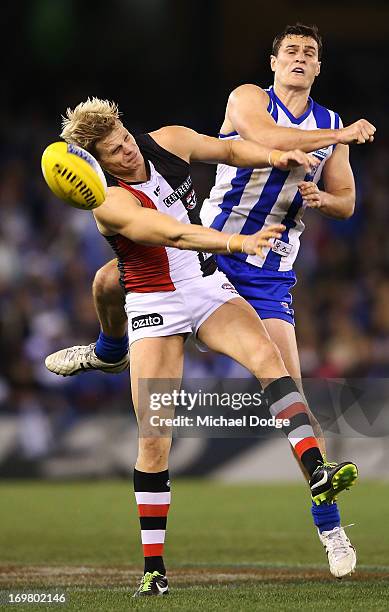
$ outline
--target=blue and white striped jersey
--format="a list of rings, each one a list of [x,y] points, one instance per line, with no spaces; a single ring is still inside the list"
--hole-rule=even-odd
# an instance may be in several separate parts
[[[334,145],[312,152],[321,161],[314,174],[306,175],[300,167],[285,173],[275,168],[255,169],[238,169],[222,164],[218,164],[215,184],[211,191],[209,198],[204,201],[200,215],[203,224],[224,232],[251,234],[273,223],[283,223],[286,227],[281,239],[275,241],[273,247],[264,250],[265,258],[237,253],[233,256],[256,266],[271,270],[287,271],[291,269],[298,253],[300,242],[300,236],[305,227],[302,220],[304,209],[301,197],[298,190],[298,184],[303,180],[313,180],[316,184],[320,178],[324,164],[332,154]],[[269,96],[268,111],[278,125],[306,130],[336,128],[343,127],[338,114],[319,105],[310,98],[308,108],[302,116],[295,118],[276,95],[272,87],[266,90]],[[241,137],[235,132],[225,135],[220,134],[221,138],[239,139]]]

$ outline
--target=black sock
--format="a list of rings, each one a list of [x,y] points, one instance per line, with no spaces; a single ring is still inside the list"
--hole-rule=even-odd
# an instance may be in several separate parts
[[[144,558],[144,573],[158,571],[160,574],[164,575],[166,574],[166,570],[162,556],[152,556]]]

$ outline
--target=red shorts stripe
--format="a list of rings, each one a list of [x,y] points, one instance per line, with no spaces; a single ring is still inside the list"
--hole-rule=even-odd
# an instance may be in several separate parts
[[[301,457],[308,449],[313,448],[318,448],[318,443],[315,437],[307,437],[297,443],[294,449],[299,458],[301,459]]]
[[[138,504],[138,513],[140,517],[166,517],[168,513],[170,504]]]
[[[307,410],[305,404],[301,402],[297,402],[292,404],[277,414],[276,417],[278,419],[289,419],[293,417],[298,414],[305,413],[307,413]]]
[[[163,556],[163,550],[164,544],[162,543],[157,543],[155,544],[143,544],[143,549],[144,557],[157,556]]]

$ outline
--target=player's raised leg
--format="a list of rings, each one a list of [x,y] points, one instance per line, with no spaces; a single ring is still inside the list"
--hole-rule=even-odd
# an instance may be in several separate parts
[[[353,484],[357,476],[356,466],[350,462],[334,465],[325,463],[309,418],[305,400],[294,381],[286,369],[278,349],[269,336],[262,322],[253,308],[241,298],[236,298],[224,304],[214,311],[200,327],[198,331],[198,338],[210,348],[233,358],[252,372],[264,387],[270,412],[279,419],[289,419],[290,425],[283,429],[310,478],[311,497],[316,503],[331,502],[335,499],[336,495]]]
[[[124,309],[125,299],[125,295],[120,283],[120,277],[118,267],[117,260],[113,259],[98,270],[95,276],[93,284],[93,297],[96,311],[100,324],[102,332],[107,335],[116,338],[121,338],[127,334],[127,316]]]
[[[93,284],[93,295],[96,312],[100,322],[101,330],[97,341],[88,345],[79,345],[60,350],[48,356],[45,361],[46,366],[50,371],[63,376],[69,376],[90,370],[100,370],[107,373],[118,373],[127,369],[129,362],[128,349],[127,318],[124,308],[124,292],[119,282],[119,273],[116,260],[112,260],[97,271]]]
[[[132,394],[139,427],[139,445],[138,456],[134,471],[134,489],[139,516],[144,558],[144,573],[139,587],[134,596],[162,595],[169,593],[163,554],[168,510],[170,506],[170,482],[168,468],[168,459],[171,443],[171,429],[150,423],[150,394],[155,393],[170,393],[175,390],[181,381],[183,368],[183,335],[142,339],[133,343],[130,350]],[[153,415],[162,415],[158,410]]]
[[[198,338],[212,349],[225,354],[231,357],[243,365],[256,376],[265,390],[271,412],[281,413],[281,419],[287,413],[285,417],[291,419],[291,426],[285,432],[309,475],[312,476],[315,471],[323,462],[323,457],[309,421],[304,400],[295,383],[288,373],[283,362],[279,351],[270,338],[262,322],[252,307],[244,299],[236,298],[219,307],[200,327],[198,331]],[[282,406],[282,410],[277,410]]]
[[[341,577],[350,573],[354,570],[356,563],[356,556],[355,551],[341,525],[341,520],[337,504],[334,500],[332,503],[312,503],[312,515],[319,534],[320,539],[326,550],[331,572],[335,577]],[[300,363],[297,347],[295,329],[291,323],[280,319],[263,319],[263,323],[270,337],[279,349],[282,359],[289,374],[295,381],[301,393],[303,394]],[[323,455],[325,457],[325,442],[323,433],[319,424],[307,405],[308,413],[314,431]]]
[[[262,321],[271,339],[279,349],[283,362],[289,374],[294,380],[305,400],[309,418],[323,456],[326,457],[326,447],[324,435],[321,426],[313,414],[309,407],[305,397],[302,383],[300,363],[294,326],[290,323],[281,319],[263,318]]]

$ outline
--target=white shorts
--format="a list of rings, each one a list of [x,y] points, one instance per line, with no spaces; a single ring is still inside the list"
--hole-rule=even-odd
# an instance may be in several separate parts
[[[160,337],[186,333],[196,335],[201,325],[218,307],[234,298],[241,297],[222,272],[216,270],[212,275],[182,281],[176,285],[176,290],[171,292],[131,293],[126,294],[125,307],[128,319],[128,332],[130,345],[137,340],[148,337]]]

